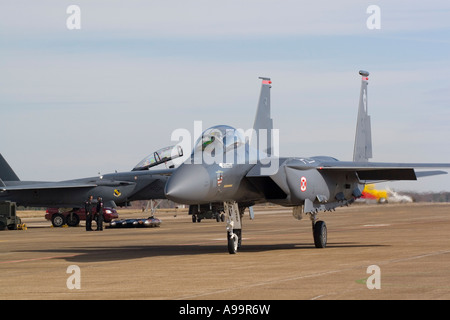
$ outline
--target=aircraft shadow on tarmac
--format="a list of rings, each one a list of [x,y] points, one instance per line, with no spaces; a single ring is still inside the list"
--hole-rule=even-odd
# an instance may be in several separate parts
[[[55,259],[65,259],[66,261],[79,263],[88,262],[96,262],[115,261],[154,257],[171,256],[203,255],[206,254],[224,254],[223,245],[160,245],[156,246],[152,245],[148,246],[144,245],[140,246],[111,247],[105,248],[82,248],[46,250],[32,250],[32,252],[41,252],[57,254],[63,254],[66,256],[59,258],[55,257]],[[241,251],[243,255],[246,252],[264,252],[280,250],[299,250],[300,255],[302,250],[309,249],[317,250],[313,244],[309,243],[297,243],[293,244],[278,244],[256,245],[246,244]],[[338,248],[359,248],[382,247],[389,246],[376,244],[370,245],[351,242],[342,242],[340,243],[328,243],[327,248],[323,249],[324,254],[330,250]],[[66,257],[72,254],[75,256]],[[30,250],[25,251],[30,253]]]

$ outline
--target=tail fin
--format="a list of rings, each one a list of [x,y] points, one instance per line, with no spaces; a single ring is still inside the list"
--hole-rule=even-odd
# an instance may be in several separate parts
[[[272,143],[272,139],[273,119],[271,118],[270,103],[270,93],[271,83],[270,78],[264,77],[259,77],[262,81],[261,91],[258,103],[256,115],[253,128],[256,133],[258,144],[261,140],[259,139],[264,137],[262,136],[260,137],[261,129],[265,129],[267,140],[267,144],[265,145],[268,149],[260,150],[270,155],[271,153]]]
[[[6,161],[0,153],[0,179],[4,181],[21,181]]]
[[[357,122],[355,139],[353,159],[354,162],[368,162],[368,158],[372,158],[372,146],[371,129],[370,116],[368,115],[367,92],[368,80],[369,72],[360,70],[359,73],[362,77]]]

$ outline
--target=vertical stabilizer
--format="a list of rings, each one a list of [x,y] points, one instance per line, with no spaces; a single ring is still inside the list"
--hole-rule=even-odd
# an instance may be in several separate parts
[[[4,181],[21,181],[6,161],[0,153],[0,179]]]
[[[253,128],[255,130],[259,146],[263,146],[265,147],[261,150],[269,155],[271,154],[272,139],[273,119],[271,118],[270,101],[270,96],[271,82],[270,78],[264,77],[259,77],[262,81],[261,91],[258,103],[256,115]],[[261,141],[261,139],[267,139],[267,142]]]
[[[372,149],[371,128],[370,117],[368,113],[368,101],[367,92],[368,80],[369,72],[360,70],[359,73],[362,77],[357,122],[355,140],[353,159],[354,162],[368,162],[369,159],[372,158]]]

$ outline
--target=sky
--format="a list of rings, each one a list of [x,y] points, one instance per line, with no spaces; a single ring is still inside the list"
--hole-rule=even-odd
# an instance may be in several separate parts
[[[302,156],[329,155],[344,161],[352,158],[360,84],[359,70],[369,70],[368,106],[372,121],[373,161],[388,162],[450,162],[450,79],[450,4],[449,0],[423,1],[350,0],[305,2],[294,0],[157,0],[78,0],[28,0],[5,0],[0,3],[0,112],[1,126],[0,151],[22,180],[60,181],[131,169],[145,156],[160,148],[177,143],[170,138],[175,129],[184,128],[193,132],[195,121],[202,121],[203,129],[220,123],[244,129],[252,127],[261,83],[258,77],[263,76],[272,78],[271,102],[274,127],[280,130],[280,156]],[[383,184],[398,190],[427,191],[450,191],[450,174],[415,181]],[[66,11],[70,5],[78,5],[80,29],[68,29],[74,14]],[[370,9],[374,4],[379,10],[378,16]]]

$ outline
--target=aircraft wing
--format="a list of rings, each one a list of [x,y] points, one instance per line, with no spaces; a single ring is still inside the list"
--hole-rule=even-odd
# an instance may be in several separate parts
[[[49,182],[41,182],[39,183],[21,184],[9,186],[0,186],[0,192],[9,191],[16,191],[31,190],[54,189],[61,189],[84,188],[92,188],[97,186],[97,184],[91,183],[69,183]]]
[[[108,180],[104,180],[90,181],[86,182],[80,181],[48,182],[27,182],[23,181],[17,182],[12,185],[5,186],[0,180],[0,192],[11,191],[40,190],[64,189],[87,188],[93,188],[99,186],[103,186],[116,187],[130,185],[135,183],[133,182]]]
[[[296,171],[316,170],[324,175],[333,175],[333,173],[341,172],[356,173],[359,179],[363,183],[372,183],[384,181],[407,180],[416,180],[423,177],[448,173],[442,170],[422,171],[416,171],[416,169],[427,168],[450,168],[450,163],[393,163],[371,162],[355,162],[339,161],[333,158],[325,157],[315,157],[313,158],[279,158],[279,164],[278,171],[271,174],[263,174],[261,169],[265,166],[260,163],[257,164],[247,173],[246,178],[268,197],[282,198],[290,192],[287,179],[287,176],[293,173],[292,169]]]
[[[252,169],[247,172],[246,177],[256,191],[263,195],[267,201],[278,201],[282,203],[290,204],[292,197],[299,197],[299,190],[306,191],[306,177],[312,181],[312,186],[316,182],[331,179],[334,177],[348,174],[352,176],[356,175],[361,184],[381,182],[383,181],[416,180],[418,178],[435,175],[446,174],[448,172],[439,170],[423,171],[416,171],[416,169],[427,168],[450,168],[450,163],[392,163],[370,162],[346,162],[327,157],[317,157],[315,158],[280,158],[277,172],[267,173],[261,170],[266,166],[260,163],[256,164]],[[305,210],[313,210],[307,212],[311,212],[315,210],[329,210],[347,203],[346,201],[339,201],[345,199],[343,194],[338,194],[332,199],[328,199],[326,186],[321,189],[309,188],[312,197],[305,202],[307,205]],[[353,195],[357,197],[361,190],[353,189]],[[305,178],[305,189],[301,190],[302,187],[301,182]],[[313,197],[319,202],[314,202]],[[323,162],[323,158],[329,159]]]
[[[437,170],[416,172],[416,169],[425,168],[450,168],[450,164],[446,163],[393,163],[371,162],[356,162],[334,161],[322,162],[316,169],[323,172],[330,171],[345,171],[356,172],[360,180],[384,181],[393,180],[417,180],[418,177],[422,177],[434,175],[447,174],[446,171]]]
[[[416,172],[415,169],[426,168],[450,168],[450,163],[395,163],[373,162],[360,162],[338,161],[329,161],[306,164],[302,162],[295,161],[286,165],[289,167],[297,170],[316,169],[322,172],[341,171],[356,172],[360,180],[386,181],[391,180],[416,180],[421,177],[444,174],[448,172],[439,170],[427,171],[422,171]]]

